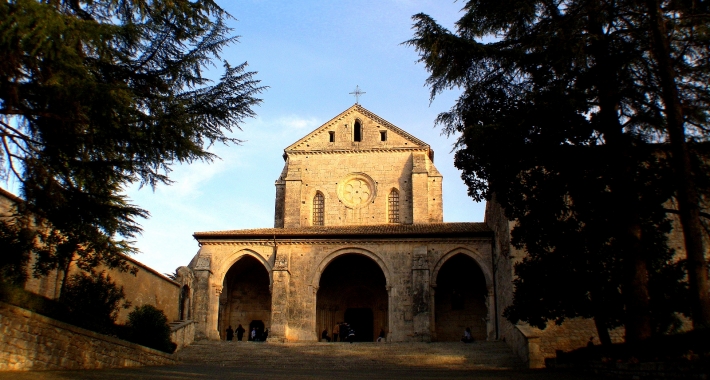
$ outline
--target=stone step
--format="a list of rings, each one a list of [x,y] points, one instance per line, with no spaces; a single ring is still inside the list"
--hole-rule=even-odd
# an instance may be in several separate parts
[[[326,368],[351,369],[364,368],[399,369],[403,367],[440,368],[465,370],[470,369],[522,369],[522,363],[504,342],[478,342],[467,344],[457,342],[443,343],[295,343],[199,341],[179,352],[178,355],[185,364],[217,364],[221,366],[240,366],[246,368]]]

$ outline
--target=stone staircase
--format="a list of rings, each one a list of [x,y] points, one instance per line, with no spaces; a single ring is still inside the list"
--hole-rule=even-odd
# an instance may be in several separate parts
[[[458,342],[440,343],[296,343],[198,341],[178,353],[179,358],[183,364],[228,367],[240,367],[244,369],[313,369],[336,370],[376,369],[385,371],[415,369],[480,370],[521,369],[524,365],[512,352],[505,342],[476,342],[472,344],[465,344]]]

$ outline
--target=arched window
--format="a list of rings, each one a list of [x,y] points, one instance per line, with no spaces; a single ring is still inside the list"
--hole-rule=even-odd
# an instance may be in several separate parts
[[[353,138],[354,142],[358,142],[362,141],[362,128],[361,124],[359,120],[356,120],[354,125]]]
[[[392,189],[388,197],[388,223],[400,223],[399,212],[399,193],[396,189]]]
[[[312,224],[315,226],[320,226],[324,225],[324,197],[321,192],[317,192],[313,199],[313,213]]]

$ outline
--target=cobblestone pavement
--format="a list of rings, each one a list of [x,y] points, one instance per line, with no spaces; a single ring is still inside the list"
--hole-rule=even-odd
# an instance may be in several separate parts
[[[523,369],[522,364],[512,353],[504,342],[477,342],[472,344],[450,343],[396,343],[392,344],[360,343],[351,344],[343,343],[332,344],[326,343],[268,343],[200,341],[178,353],[182,363],[174,366],[97,370],[24,372],[0,373],[0,380],[8,379],[27,380],[92,379],[284,379],[383,379],[403,378],[410,379],[436,379],[443,378],[464,379],[597,379],[591,375],[541,370],[536,371]]]

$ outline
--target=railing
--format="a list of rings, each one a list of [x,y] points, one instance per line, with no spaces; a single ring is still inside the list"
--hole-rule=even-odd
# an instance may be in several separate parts
[[[171,333],[171,340],[177,344],[176,352],[183,348],[188,346],[194,342],[195,332],[195,326],[196,322],[191,320],[184,320],[180,321],[177,321],[170,323]]]

